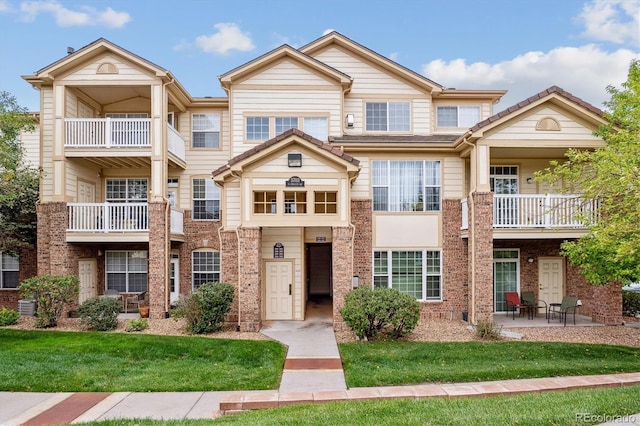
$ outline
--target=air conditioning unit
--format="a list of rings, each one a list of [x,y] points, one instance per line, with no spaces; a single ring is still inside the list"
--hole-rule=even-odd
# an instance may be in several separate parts
[[[20,299],[22,300],[18,300],[18,311],[21,316],[34,316],[35,312],[35,304],[34,300],[30,299]]]

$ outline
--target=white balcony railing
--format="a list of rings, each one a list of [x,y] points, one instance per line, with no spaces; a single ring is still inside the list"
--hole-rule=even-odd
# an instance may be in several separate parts
[[[69,221],[67,231],[76,232],[144,232],[148,231],[148,203],[110,203],[68,203],[68,213]]]
[[[121,147],[150,147],[150,119],[126,119],[106,118],[102,119],[94,118],[67,118],[65,121],[65,146],[70,147],[100,148]]]
[[[587,200],[577,195],[542,194],[528,195],[521,194],[513,195],[504,195],[494,194],[493,223],[495,228],[585,228],[582,217],[591,222],[597,218],[598,204],[597,200]]]
[[[184,161],[186,158],[185,152],[186,150],[185,145],[185,141],[178,131],[171,125],[167,125],[167,135],[168,151],[173,154],[178,158]]]

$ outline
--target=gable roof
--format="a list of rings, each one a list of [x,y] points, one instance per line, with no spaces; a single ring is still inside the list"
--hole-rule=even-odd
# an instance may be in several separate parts
[[[220,176],[231,170],[232,166],[247,162],[249,160],[250,162],[269,153],[278,145],[288,140],[302,142],[313,148],[317,151],[322,152],[340,162],[353,166],[354,170],[359,167],[359,160],[345,153],[340,149],[328,143],[319,140],[305,133],[298,129],[293,128],[288,130],[277,136],[251,148],[229,160],[225,165],[217,169],[212,172],[212,177]]]
[[[420,87],[424,88],[433,93],[440,93],[445,87],[414,71],[409,69],[386,57],[360,44],[341,34],[336,31],[333,31],[298,49],[301,52],[310,56],[319,51],[324,49],[330,45],[334,44],[360,56],[372,60],[386,70]]]
[[[352,78],[346,74],[312,57],[301,52],[286,44],[283,45],[264,54],[219,76],[219,80],[223,88],[227,90],[235,82],[243,78],[284,58],[289,58],[295,62],[301,63],[320,73],[329,79],[337,82],[344,87],[349,87],[352,83]]]
[[[547,89],[540,92],[478,123],[469,129],[464,135],[460,136],[459,141],[471,137],[481,137],[483,132],[509,120],[543,103],[550,101],[554,101],[569,106],[577,111],[582,110],[582,114],[588,116],[591,121],[605,123],[604,114],[602,110],[577,97],[557,86],[552,86]]]

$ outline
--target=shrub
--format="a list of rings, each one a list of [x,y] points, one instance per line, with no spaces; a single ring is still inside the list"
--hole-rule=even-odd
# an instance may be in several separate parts
[[[0,311],[0,326],[4,326],[13,325],[17,323],[20,315],[17,311],[6,309],[8,308],[4,307]]]
[[[630,316],[637,316],[640,312],[640,292],[628,291],[624,290],[622,291],[623,303],[623,314]]]
[[[128,332],[137,332],[142,331],[148,328],[149,326],[148,320],[145,318],[141,318],[137,319],[132,319],[128,321],[128,324],[126,330]]]
[[[120,303],[117,299],[106,297],[95,297],[85,301],[78,309],[78,313],[81,319],[81,323],[91,330],[104,331],[114,330],[117,326],[117,319],[120,309]]]
[[[79,281],[77,276],[38,276],[23,281],[19,287],[24,298],[34,298],[36,305],[36,313],[35,326],[39,328],[55,327],[61,315],[65,305],[72,302],[76,302],[79,292]]]
[[[412,331],[419,321],[420,309],[420,303],[409,295],[402,293],[396,289],[384,288],[375,290],[369,287],[361,287],[347,293],[341,314],[345,322],[359,339],[368,340],[382,332],[392,338],[398,338]]]
[[[185,318],[188,332],[195,334],[202,334],[217,331],[221,329],[224,321],[224,317],[230,309],[234,296],[234,290],[233,286],[227,283],[211,282],[202,285],[189,296],[181,298],[175,311],[176,316],[181,316]]]
[[[476,326],[476,334],[480,339],[487,340],[499,340],[502,326],[500,326],[492,320],[478,320]]]

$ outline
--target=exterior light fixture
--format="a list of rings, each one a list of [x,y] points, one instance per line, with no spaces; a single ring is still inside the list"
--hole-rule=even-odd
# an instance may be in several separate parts
[[[301,167],[302,165],[302,154],[300,153],[289,153],[288,156],[288,167]]]

